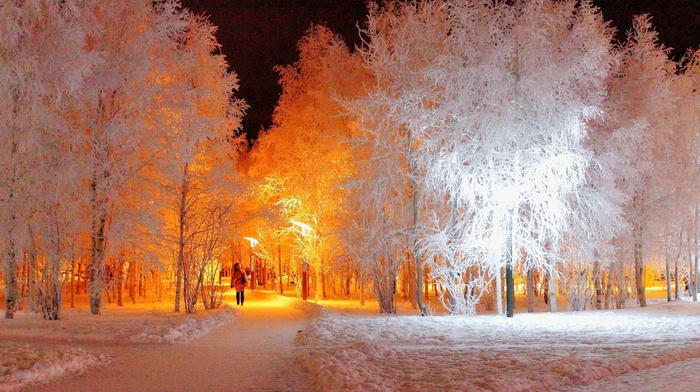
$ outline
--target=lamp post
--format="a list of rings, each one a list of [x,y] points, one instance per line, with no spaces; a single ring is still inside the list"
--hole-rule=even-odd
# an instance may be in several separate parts
[[[303,256],[302,263],[302,300],[306,301],[308,297],[308,264],[305,256]],[[309,234],[309,232],[313,230],[312,227],[307,224],[293,220],[289,221],[294,225],[300,227],[302,236],[305,237]]]
[[[244,239],[249,241],[250,246],[249,250],[250,258],[250,290],[254,290],[255,286],[254,281],[255,277],[254,272],[254,266],[255,266],[253,257],[252,248],[256,246],[258,242],[259,241],[254,238],[250,237],[244,237]]]

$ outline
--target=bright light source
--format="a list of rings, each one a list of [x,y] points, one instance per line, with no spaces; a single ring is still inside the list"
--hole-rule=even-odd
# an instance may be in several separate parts
[[[515,206],[518,200],[519,194],[519,190],[515,187],[496,187],[493,192],[493,196],[495,201],[496,201],[497,205],[505,207],[508,210],[512,210]]]
[[[307,236],[309,232],[313,230],[313,228],[307,224],[293,220],[290,220],[291,223],[301,228],[302,234],[303,236]]]
[[[257,245],[259,241],[257,239],[250,237],[244,237],[244,239],[249,241],[250,243],[251,248],[256,246]]]

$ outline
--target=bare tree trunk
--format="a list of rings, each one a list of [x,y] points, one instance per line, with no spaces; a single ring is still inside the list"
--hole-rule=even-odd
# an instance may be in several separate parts
[[[679,299],[679,280],[678,265],[678,261],[680,257],[680,253],[676,258],[674,262],[674,272],[675,292],[675,299]]]
[[[75,289],[75,294],[80,294],[80,289],[82,274],[82,265],[84,265],[80,262],[78,262],[77,265],[77,270],[75,278],[77,278],[77,283]]]
[[[60,266],[60,251],[56,249],[55,254],[45,260],[42,276],[41,283],[38,294],[38,303],[42,316],[46,320],[58,320],[61,314],[62,284]]]
[[[123,252],[116,262],[115,271],[116,278],[117,296],[117,306],[124,306],[123,296],[124,274],[124,257]]]
[[[596,259],[593,266],[594,271],[595,301],[596,305],[596,309],[601,310],[603,307],[603,293],[602,280],[600,264]]]
[[[688,288],[693,291],[693,302],[698,302],[698,281],[700,278],[700,274],[698,274],[698,267],[700,267],[700,260],[698,260],[698,255],[696,252],[693,256],[693,262],[694,266],[693,270],[694,274],[693,279],[690,284]]]
[[[190,283],[189,274],[190,273],[187,272],[183,273],[183,289],[182,287],[183,295],[183,301],[184,305],[185,313],[188,313],[189,305],[189,298],[191,297],[190,288]]]
[[[31,225],[28,225],[28,231],[30,246],[28,253],[28,276],[27,280],[29,287],[30,309],[33,312],[37,311],[38,293],[38,284],[37,286],[38,276],[37,250],[36,248],[35,239]]]
[[[278,244],[278,274],[279,286],[280,294],[283,294],[283,288],[282,275],[283,277],[282,270],[282,264],[281,249],[281,245]]]
[[[76,265],[75,260],[71,260],[70,275],[71,280],[70,283],[70,307],[73,308],[75,307],[75,263]]]
[[[503,306],[503,293],[501,268],[497,268],[495,273],[496,289],[496,295],[497,315],[504,315]]]
[[[665,266],[666,272],[665,272],[667,291],[667,301],[672,301],[672,293],[671,282],[670,267],[670,263],[667,256]]]
[[[698,302],[698,284],[700,284],[700,274],[698,274],[698,267],[700,262],[698,259],[698,230],[696,225],[693,235],[694,243],[693,251],[693,257],[695,264],[695,273],[694,278],[691,283],[689,287],[693,290],[693,302]],[[697,207],[695,207],[695,223],[697,226],[698,220],[698,215],[700,215],[700,209]]]
[[[12,135],[10,165],[11,175],[9,184],[4,184],[9,187],[9,193],[7,203],[11,212],[9,226],[7,231],[8,247],[5,259],[5,291],[6,305],[5,318],[12,319],[16,310],[18,293],[17,288],[17,252],[15,238],[15,234],[17,227],[17,218],[15,213],[16,197],[16,183],[18,178],[17,163],[19,161],[18,152],[17,129],[11,125],[11,137]],[[20,108],[18,90],[13,89],[13,98],[12,119],[16,118],[19,114]]]
[[[348,264],[347,276],[346,274],[345,281],[344,296],[347,297],[351,295],[352,284],[353,270]]]
[[[641,307],[645,307],[647,306],[645,290],[645,270],[642,252],[642,228],[640,224],[636,223],[634,225],[634,270],[636,289],[638,300]]]
[[[535,284],[534,273],[534,268],[529,268],[527,272],[527,293],[528,313],[533,313],[534,311]]]
[[[412,309],[418,309],[418,304],[415,296],[421,296],[421,293],[417,291],[420,286],[415,283],[416,276],[418,276],[414,272],[415,264],[410,262],[412,257],[410,252],[406,252],[406,262],[401,264],[404,266],[402,268],[404,276],[406,282],[405,287],[406,296],[409,301],[411,305]]]
[[[688,269],[688,273],[685,290],[686,288],[690,297],[691,293],[691,286],[694,280],[693,277],[695,273],[694,270],[694,264],[692,258],[693,258],[692,251],[690,248],[690,238],[688,234],[687,241],[687,253]]]
[[[12,211],[10,217],[9,229],[7,235],[9,240],[8,249],[5,260],[5,285],[6,307],[5,318],[12,319],[16,310],[18,300],[17,279],[17,252],[15,238],[14,238],[17,227],[17,218],[15,212],[16,197],[15,192],[16,185],[15,184],[18,175],[15,162],[17,161],[18,149],[15,132],[13,130],[13,137],[11,149],[11,175],[10,190],[8,198],[8,204]],[[15,113],[20,109],[15,108]]]
[[[424,295],[426,300],[429,299],[429,290],[430,288],[428,279],[428,275],[429,271],[425,271],[423,284],[424,290]]]
[[[145,289],[146,291],[145,282],[144,265],[141,263],[137,263],[136,270],[137,274],[138,286],[138,297],[143,298],[145,295]]]
[[[136,263],[132,260],[129,264],[128,274],[129,278],[129,296],[133,304],[136,304]]]
[[[612,301],[612,285],[613,267],[613,263],[611,263],[608,269],[608,272],[607,281],[605,285],[605,301],[604,310],[608,310]]]
[[[315,284],[314,285],[315,290],[314,297],[315,302],[318,302],[321,298],[322,300],[323,290],[323,278],[320,264],[319,262],[316,266],[314,273]]]
[[[395,292],[396,284],[396,275],[398,271],[397,264],[397,259],[394,255],[388,254],[378,255],[376,263],[373,267],[373,277],[374,289],[381,313],[396,314]]]
[[[360,292],[360,303],[361,305],[365,305],[365,280],[363,270],[363,268],[361,268],[359,273],[358,275],[358,279],[360,283],[360,288],[359,286]]]
[[[320,282],[322,293],[323,300],[327,298],[326,289],[325,279],[324,266],[324,261],[322,257],[320,260]]]
[[[287,278],[287,283],[286,288],[289,292],[290,288],[290,283],[292,272],[292,256],[290,251],[290,255],[288,256],[287,267],[288,265]],[[294,283],[298,285],[298,278],[297,281]]]
[[[680,285],[679,279],[679,275],[678,266],[681,254],[682,246],[682,233],[683,235],[682,229],[679,233],[679,240],[678,249],[675,260],[674,261],[674,272],[675,294],[675,299],[679,299],[679,283]]]
[[[411,249],[415,265],[415,279],[416,289],[415,296],[420,313],[423,316],[427,315],[427,310],[422,298],[422,277],[423,265],[422,258],[419,251],[418,245],[419,235],[418,231],[419,211],[419,196],[418,185],[416,181],[417,171],[416,163],[412,153],[413,151],[413,140],[411,131],[407,130],[407,157],[409,162],[410,172],[410,179],[412,194],[412,207],[413,217],[412,228]]]
[[[548,284],[548,288],[549,302],[550,312],[557,312],[557,284],[556,263],[552,259],[548,273],[549,275]]]
[[[185,234],[186,204],[186,200],[188,193],[188,183],[187,179],[188,165],[186,162],[183,168],[184,178],[180,195],[178,217],[179,221],[178,244],[178,256],[176,272],[175,302],[174,307],[174,312],[179,312],[183,286],[184,258]]]
[[[93,225],[91,243],[91,249],[90,256],[87,268],[88,272],[88,289],[90,308],[92,314],[99,314],[102,302],[102,296],[104,288],[104,264],[106,241],[106,234],[107,218],[105,213],[95,211],[96,215],[93,215]]]

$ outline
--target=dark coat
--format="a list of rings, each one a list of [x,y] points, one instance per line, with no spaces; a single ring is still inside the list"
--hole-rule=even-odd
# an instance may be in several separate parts
[[[235,290],[239,292],[243,292],[245,290],[247,283],[247,277],[245,276],[245,272],[239,269],[240,270],[234,270],[232,274],[231,281],[231,286],[235,288]]]

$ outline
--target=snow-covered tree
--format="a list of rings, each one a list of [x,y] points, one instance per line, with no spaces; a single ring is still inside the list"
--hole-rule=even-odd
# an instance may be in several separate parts
[[[32,287],[33,295],[39,292],[40,307],[45,317],[56,319],[60,307],[61,279],[60,268],[71,257],[66,254],[78,230],[75,224],[75,204],[82,200],[76,193],[77,167],[64,161],[64,157],[72,155],[78,146],[65,140],[65,135],[70,132],[72,124],[61,116],[80,93],[86,77],[97,63],[97,56],[87,52],[82,44],[91,27],[75,1],[58,2],[39,0],[19,2],[11,1],[0,4],[0,105],[4,108],[0,113],[0,135],[2,139],[0,191],[3,265],[5,273],[6,317],[12,318],[18,298],[16,276],[19,261],[24,252],[36,257],[37,246],[44,250],[42,279],[40,287]],[[40,264],[35,257],[30,257],[30,281],[37,281]],[[39,245],[34,241],[34,235],[39,235],[44,239]]]
[[[644,279],[645,270],[644,255],[651,252],[655,242],[655,232],[651,229],[655,215],[669,213],[665,206],[673,181],[674,173],[685,159],[675,159],[673,113],[675,98],[673,88],[676,66],[669,58],[666,50],[658,41],[658,35],[652,28],[648,16],[635,17],[626,41],[620,48],[621,60],[608,87],[610,103],[606,115],[606,126],[613,130],[610,142],[618,142],[615,146],[624,160],[616,169],[619,187],[628,199],[625,209],[625,216],[629,229],[628,235],[619,239],[633,248],[635,293],[641,306],[646,306]]]
[[[42,267],[45,280],[39,300],[48,305],[49,317],[57,317],[54,307],[60,304],[60,275],[67,262],[72,266],[72,250],[86,237],[89,251],[87,267],[91,312],[99,313],[109,259],[125,260],[125,252],[143,259],[159,234],[155,216],[162,193],[154,181],[173,178],[171,167],[179,165],[198,167],[189,173],[207,173],[209,183],[228,184],[220,179],[232,176],[230,133],[237,128],[244,104],[232,98],[237,78],[228,72],[223,56],[217,54],[213,28],[207,21],[183,11],[177,1],[130,0],[114,3],[98,0],[57,2],[34,0],[0,4],[0,30],[3,40],[0,98],[11,110],[0,113],[4,151],[0,156],[4,168],[2,181],[4,270],[7,278],[7,317],[11,317],[16,301],[15,285],[18,255],[29,253],[31,281]],[[208,196],[227,205],[229,189],[208,192]]]
[[[699,202],[695,190],[700,180],[700,163],[697,158],[700,147],[700,135],[697,125],[700,121],[700,53],[696,50],[688,53],[681,63],[680,73],[674,78],[673,91],[676,96],[671,115],[673,129],[671,133],[667,159],[671,161],[671,166],[661,174],[666,180],[665,188],[666,196],[662,200],[662,209],[656,213],[652,227],[662,230],[664,250],[663,254],[666,259],[666,276],[671,276],[670,261],[674,263],[674,272],[677,276],[678,263],[681,253],[686,253],[682,248],[679,240],[682,236],[697,237],[699,212],[698,208]],[[698,254],[697,241],[690,253],[696,256],[688,259],[689,270],[695,274],[693,299],[697,300],[697,289],[700,285],[698,281]],[[671,279],[666,279],[670,298]],[[678,296],[678,284],[676,284],[676,299]],[[680,282],[680,278],[676,276],[676,282]]]
[[[347,216],[348,224],[344,231],[344,240],[353,256],[359,261],[362,275],[369,277],[382,313],[396,313],[395,293],[400,268],[410,247],[409,241],[411,231],[407,231],[414,217],[411,213],[410,205],[413,195],[409,192],[410,186],[404,173],[398,172],[396,164],[403,162],[400,157],[404,150],[390,148],[385,144],[366,143],[355,148],[360,176],[349,181],[350,193]]]
[[[433,226],[413,236],[412,242],[430,244],[421,251],[414,247],[414,258],[431,249],[449,263],[432,267],[451,269],[443,285],[464,285],[456,276],[465,274],[473,266],[488,269],[498,277],[504,264],[507,237],[512,234],[514,254],[527,254],[527,265],[549,269],[551,244],[560,241],[567,229],[566,222],[571,215],[570,201],[584,185],[591,154],[582,146],[587,130],[586,122],[600,114],[605,79],[611,67],[610,41],[611,35],[598,10],[589,2],[537,0],[509,5],[505,2],[467,2],[437,1],[392,5],[370,14],[365,57],[378,83],[363,103],[384,116],[372,118],[373,133],[384,127],[403,137],[376,137],[372,143],[389,145],[405,151],[406,164],[400,166],[416,187],[423,189],[418,208],[427,209],[432,203],[445,207],[421,213],[432,218],[413,221],[413,228],[433,222]]]
[[[326,258],[338,253],[337,249],[343,246],[338,237],[338,231],[342,225],[342,213],[344,209],[345,191],[342,182],[354,173],[350,153],[343,142],[352,124],[336,98],[353,93],[362,87],[356,83],[355,75],[362,70],[341,39],[325,27],[314,25],[298,44],[299,60],[293,64],[278,68],[283,91],[273,117],[273,127],[261,135],[251,154],[251,177],[258,179],[262,195],[266,198],[275,197],[288,227],[291,219],[313,226],[313,239],[298,237],[314,277],[315,286],[314,297],[319,300],[324,294],[325,271],[332,265]]]
[[[205,18],[189,15],[186,28],[178,35],[178,49],[169,53],[170,59],[161,77],[168,92],[166,104],[159,108],[163,127],[167,129],[163,137],[163,149],[157,153],[155,162],[158,167],[156,181],[160,182],[167,224],[166,233],[176,258],[175,311],[179,311],[183,293],[186,313],[193,313],[206,271],[218,260],[224,243],[224,229],[233,211],[232,199],[235,193],[233,155],[242,145],[233,132],[239,128],[245,104],[233,95],[238,86],[236,75],[229,73],[224,56],[216,53],[219,46],[214,35],[215,29]]]

